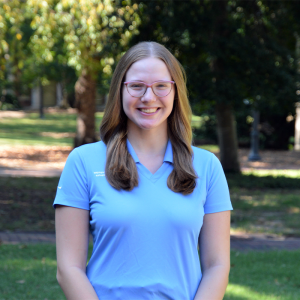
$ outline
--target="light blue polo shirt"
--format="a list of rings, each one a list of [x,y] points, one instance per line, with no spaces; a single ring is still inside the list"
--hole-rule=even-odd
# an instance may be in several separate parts
[[[60,179],[54,204],[58,204],[90,210],[90,230],[92,234],[94,243],[93,252],[87,267],[87,275],[100,300],[160,300],[164,299],[181,300],[193,300],[202,277],[197,249],[198,237],[202,226],[204,214],[218,212],[232,209],[227,183],[219,160],[210,152],[193,147],[194,155],[194,168],[198,176],[196,188],[191,195],[184,195],[174,192],[167,187],[167,179],[173,168],[173,155],[171,142],[167,145],[163,164],[157,172],[153,174],[141,164],[131,144],[127,140],[127,147],[136,164],[139,177],[139,185],[131,191],[116,190],[107,181],[105,175],[106,146],[102,141],[86,145],[74,149],[69,156]]]

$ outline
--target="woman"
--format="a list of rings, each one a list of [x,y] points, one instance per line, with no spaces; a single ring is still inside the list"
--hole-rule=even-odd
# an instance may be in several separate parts
[[[229,236],[231,206],[227,184],[222,168],[217,158],[211,153],[191,146],[192,135],[190,123],[191,112],[187,97],[184,72],[180,64],[166,48],[154,42],[143,42],[131,48],[120,60],[113,75],[108,101],[100,130],[102,141],[77,148],[70,154],[60,180],[54,204],[56,209],[57,263],[58,264],[57,279],[68,299],[99,299],[103,300],[168,299],[178,300],[197,299],[222,299],[228,282],[230,245]],[[93,236],[94,245],[92,255],[86,268],[89,229]],[[197,249],[199,239],[201,268]]]

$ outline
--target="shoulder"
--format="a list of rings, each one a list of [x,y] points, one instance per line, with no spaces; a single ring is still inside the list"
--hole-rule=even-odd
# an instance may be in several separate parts
[[[105,157],[106,155],[106,145],[101,141],[93,143],[83,145],[78,147],[74,149],[73,150],[70,155],[78,156],[82,158],[87,158],[91,157],[92,158],[96,156],[99,157]]]
[[[216,159],[217,161],[218,159],[215,155],[215,154],[209,151],[193,146],[192,147],[193,153],[193,157],[194,161],[201,162],[199,161],[206,162],[211,161]]]
[[[202,173],[210,174],[215,171],[222,169],[221,164],[219,160],[214,153],[194,146],[192,146],[193,154],[193,162],[194,168],[198,174],[200,174],[205,175]]]
[[[93,143],[87,144],[77,147],[71,151],[67,160],[68,163],[74,162],[76,165],[80,164],[84,165],[88,164],[94,160],[104,160],[105,162],[106,156],[106,145],[101,141]]]
[[[106,146],[103,141],[99,141],[97,142],[83,145],[78,147],[73,150],[74,151],[78,152],[80,155],[91,154],[95,153],[99,154],[99,152],[106,152]]]

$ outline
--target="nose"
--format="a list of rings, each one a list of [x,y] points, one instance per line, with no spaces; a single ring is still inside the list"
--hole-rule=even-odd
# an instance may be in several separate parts
[[[142,96],[141,101],[144,102],[151,102],[156,101],[156,96],[153,92],[152,88],[151,87],[147,87],[145,94]]]

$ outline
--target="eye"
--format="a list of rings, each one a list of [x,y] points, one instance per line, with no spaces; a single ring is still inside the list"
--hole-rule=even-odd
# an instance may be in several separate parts
[[[160,82],[156,84],[155,87],[155,88],[160,89],[164,89],[169,88],[170,84],[171,83],[165,82]]]
[[[146,86],[142,83],[135,82],[133,83],[128,84],[128,86],[130,89],[139,90],[144,88]]]

